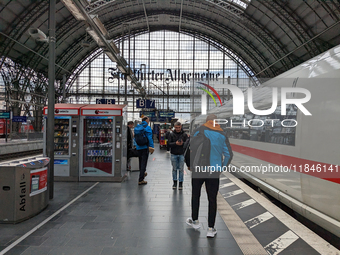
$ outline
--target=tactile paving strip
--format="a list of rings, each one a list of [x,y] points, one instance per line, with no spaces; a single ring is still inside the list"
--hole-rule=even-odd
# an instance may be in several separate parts
[[[220,193],[218,193],[217,200],[217,204],[219,213],[242,251],[246,255],[269,255],[266,251],[242,221],[228,203],[223,197]]]

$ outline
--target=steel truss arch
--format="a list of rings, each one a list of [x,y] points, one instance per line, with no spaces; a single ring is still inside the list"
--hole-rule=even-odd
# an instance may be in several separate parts
[[[257,59],[261,54],[256,48],[250,47],[251,43],[244,38],[240,36],[242,38],[241,40],[233,39],[233,36],[231,35],[232,31],[221,24],[217,24],[212,22],[208,19],[204,19],[200,18],[201,22],[203,20],[206,27],[203,29],[206,31],[211,31],[211,34],[220,34],[224,37],[229,39],[234,42],[234,45],[238,45],[239,52],[247,52],[253,57]],[[186,17],[183,17],[182,23],[183,27],[182,29],[194,32],[197,31],[185,27],[187,20],[183,18],[190,18],[189,22],[195,22],[188,25],[192,26],[196,26],[197,30],[202,30],[202,26],[196,24],[197,22],[193,19],[197,18],[193,15],[192,16],[186,15]],[[120,32],[113,23],[108,29],[109,32],[114,29],[118,36]],[[116,23],[121,23],[124,19],[123,17],[119,20],[115,20]],[[210,37],[216,39],[216,37],[214,37],[205,32],[205,36]],[[260,63],[262,62],[257,62],[260,67],[258,70],[265,67]],[[219,43],[226,46],[226,42],[219,40]],[[160,14],[158,13],[153,13],[149,17]],[[269,66],[269,62],[263,58],[263,62],[266,62]],[[142,19],[144,18],[142,12],[139,18]],[[273,74],[269,76],[272,76],[276,73],[272,69]],[[221,31],[225,29],[227,31],[223,33]],[[257,53],[250,53],[249,49],[250,50]],[[134,30],[131,30],[132,34],[134,33]],[[115,40],[117,38],[113,37],[111,38]],[[250,65],[254,69],[256,68],[252,65]],[[159,30],[157,29],[153,29],[152,31]],[[171,31],[176,31],[177,27],[176,25],[176,29]],[[258,56],[257,58],[254,56]],[[158,28],[161,29],[161,27]],[[266,74],[269,75],[269,73]]]
[[[45,11],[46,13],[46,7],[48,3],[44,1],[43,2],[39,2],[36,4],[31,5],[30,8],[27,9],[20,14],[19,20],[18,24],[14,25],[14,29],[11,30],[8,36],[9,38],[6,38],[5,41],[0,44],[0,55],[3,56],[7,57],[9,53],[15,44],[15,42],[9,39],[10,38],[12,38],[16,40],[20,38],[24,32],[28,29],[30,25],[34,23],[37,19],[37,17],[40,17]],[[3,62],[0,62],[0,69],[2,66]]]
[[[273,57],[273,62],[286,54],[282,49],[283,48],[271,35],[266,32],[252,21],[248,20],[244,22],[236,23],[235,24],[240,27],[240,31],[246,31],[254,37],[258,39],[261,44],[270,52]],[[134,12],[134,17],[132,20],[130,15],[124,16],[114,17],[111,19],[105,21],[105,25],[109,31],[114,30],[119,32],[119,24],[126,23],[132,24],[136,20],[145,21],[144,12]],[[163,11],[155,10],[148,10],[148,14],[149,18],[153,16],[156,17],[156,15],[164,14],[173,15],[175,16],[177,13],[170,10]],[[191,19],[201,22],[203,16],[197,17],[195,13],[188,13],[187,11],[183,13],[183,18],[190,16]],[[285,60],[283,60],[283,66],[287,69],[293,66],[289,66]],[[210,5],[205,5],[197,8],[209,9]],[[225,25],[219,23],[217,30],[220,30]],[[228,18],[230,22],[234,22],[230,14]],[[214,15],[223,15],[220,13],[214,13]],[[101,12],[107,13],[105,8]],[[240,41],[244,40],[242,36]],[[213,21],[209,23],[215,24]],[[245,43],[245,44],[249,44],[249,41]],[[227,17],[221,16],[222,17],[225,19]],[[204,19],[205,22],[209,19]],[[234,32],[229,29],[229,32]],[[263,54],[259,54],[258,57],[259,57]],[[249,25],[253,27],[249,28]],[[201,23],[205,24],[204,22]]]
[[[297,38],[300,42],[300,44],[302,44],[307,41],[311,38],[297,20],[291,15],[291,10],[290,13],[287,6],[285,6],[285,7],[279,4],[276,0],[268,1],[264,0],[260,0],[260,2],[275,14],[289,29],[292,33],[294,33]],[[313,56],[314,51],[319,53],[319,48],[318,50],[316,46],[314,41],[310,44],[305,46],[306,50],[310,55],[310,57],[314,57]],[[295,44],[297,48],[300,45],[296,44]],[[288,34],[287,31],[286,34]]]
[[[247,19],[242,18],[237,20],[237,24],[238,23],[245,25],[239,29],[249,31],[249,34],[253,34],[254,38],[258,38],[264,47],[270,52],[273,57],[273,61],[279,59],[288,53],[282,50],[283,46],[279,41],[275,40],[273,36],[251,20],[249,16],[247,16]],[[97,1],[92,3],[86,7],[89,12],[99,14],[108,13],[110,8],[114,5],[119,8],[119,1]],[[225,4],[231,5],[225,1],[217,0],[207,0],[205,1],[197,2],[193,2],[187,1],[186,5],[190,4],[196,8],[200,8],[204,10],[210,10],[213,5]],[[120,16],[117,21],[117,18],[108,20],[105,21],[105,25],[110,27],[115,26],[115,29],[117,29],[117,25],[126,22],[130,22],[129,20]],[[234,22],[231,15],[229,11],[222,8],[217,9],[223,12],[216,13],[215,11],[214,15],[217,14],[224,18],[226,17],[221,13],[227,14],[228,21]],[[172,12],[169,8],[169,10],[159,12],[151,10],[152,11],[148,10],[148,16],[153,15],[164,13],[177,16],[177,12]],[[287,69],[291,68],[292,66],[285,58],[281,61],[283,66]],[[144,12],[139,13],[135,12],[134,19],[140,18],[144,18]],[[197,20],[200,20],[200,17],[196,17],[196,14],[191,15]],[[176,2],[175,2],[175,4],[181,4]],[[120,7],[123,9],[125,7]],[[187,11],[183,13],[188,13]]]

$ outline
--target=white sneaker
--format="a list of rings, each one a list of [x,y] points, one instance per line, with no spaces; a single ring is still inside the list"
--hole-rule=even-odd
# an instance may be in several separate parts
[[[197,219],[196,221],[192,220],[191,216],[190,218],[189,218],[186,220],[186,224],[194,228],[195,229],[199,229],[201,227],[199,222]]]
[[[217,230],[214,228],[208,228],[207,237],[210,238],[214,238],[217,233]]]

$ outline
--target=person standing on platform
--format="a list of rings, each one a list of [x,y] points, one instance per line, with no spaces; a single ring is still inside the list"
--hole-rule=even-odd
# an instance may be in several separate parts
[[[169,136],[171,133],[172,131],[170,126],[169,128],[165,134],[165,138],[167,143],[167,153],[170,153],[170,147],[168,146],[168,142]]]
[[[139,168],[140,172],[138,184],[143,185],[147,184],[148,183],[144,179],[147,175],[146,169],[149,152],[152,154],[154,151],[154,146],[151,127],[147,124],[149,124],[149,118],[147,117],[143,117],[142,122],[142,123],[136,126],[134,130],[134,142],[136,146],[136,150],[138,151],[139,163]]]
[[[172,172],[173,178],[173,184],[172,188],[175,189],[177,188],[177,179],[179,183],[179,190],[183,190],[183,179],[184,157],[184,144],[187,140],[188,138],[187,134],[183,131],[182,126],[180,122],[176,122],[174,125],[175,131],[171,132],[169,136],[168,145],[170,149],[171,155],[171,160],[173,168]],[[177,171],[178,173],[178,179],[177,176]]]
[[[219,177],[224,166],[227,167],[230,163],[233,155],[228,138],[225,133],[219,125],[214,123],[214,119],[217,119],[217,115],[211,114],[206,117],[206,123],[196,130],[191,138],[190,144],[191,156],[190,169],[196,169],[192,171],[192,198],[191,202],[192,210],[192,216],[185,221],[190,226],[196,229],[201,228],[198,219],[200,200],[201,188],[204,182],[208,198],[209,203],[208,214],[208,227],[207,238],[214,238],[218,231],[214,228],[217,209],[217,196],[219,188]],[[200,150],[195,148],[201,147],[198,145],[202,145]],[[200,157],[201,157],[200,161],[195,161]],[[210,165],[210,171],[206,170]],[[214,167],[215,171],[212,171],[212,167]],[[209,155],[207,156],[200,156],[202,155]],[[206,162],[203,164],[200,162]]]
[[[132,128],[134,127],[134,123],[133,121],[129,121],[127,124],[127,150],[128,154],[127,161],[127,169],[130,170],[131,168],[131,157],[128,155],[131,154],[131,150],[132,150],[134,146],[133,143],[133,135]]]

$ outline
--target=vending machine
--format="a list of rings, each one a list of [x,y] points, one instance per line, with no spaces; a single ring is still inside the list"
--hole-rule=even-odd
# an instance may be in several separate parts
[[[100,105],[86,105],[81,108],[80,125],[80,135],[79,180],[82,181],[122,181],[126,176],[127,152],[127,146],[126,105]]]
[[[85,104],[55,104],[55,119],[53,128],[54,130],[54,138],[53,136],[54,144],[54,180],[59,181],[78,181],[79,177],[78,171],[79,167],[79,131],[80,111],[81,107],[86,106]],[[45,115],[44,120],[44,142],[43,153],[46,157],[46,125],[47,121],[48,107],[45,107],[43,114]]]

